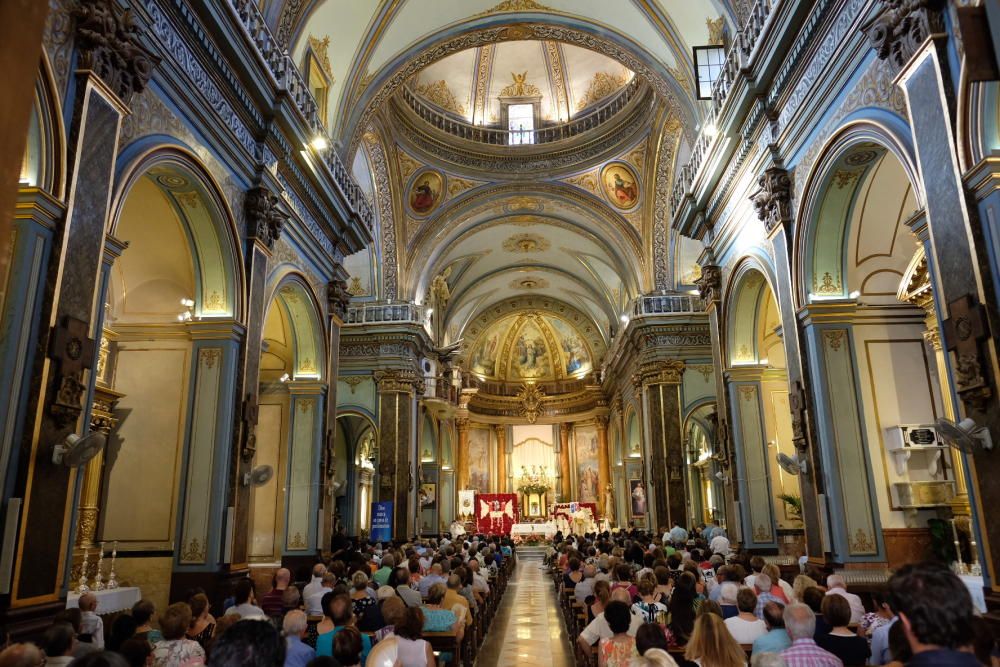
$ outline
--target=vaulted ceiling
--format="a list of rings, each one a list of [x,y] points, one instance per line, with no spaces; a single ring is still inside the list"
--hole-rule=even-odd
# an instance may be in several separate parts
[[[704,109],[694,97],[692,46],[720,42],[734,24],[728,1],[637,0],[619,3],[591,0],[552,0],[544,5],[532,0],[355,0],[351,2],[310,2],[293,29],[295,59],[301,63],[309,50],[323,62],[331,81],[327,113],[331,133],[352,160],[355,176],[377,205],[382,238],[363,258],[348,258],[358,298],[398,298],[427,304],[434,278],[446,280],[449,294],[443,317],[446,342],[463,341],[461,360],[483,379],[507,381],[575,379],[597,367],[632,299],[653,286],[654,263],[654,247],[672,247],[667,229],[653,223],[657,194],[669,186],[677,162],[685,157]],[[553,142],[520,147],[481,141],[448,127],[450,121],[467,128],[500,125],[501,101],[514,91],[537,98],[542,127],[573,122],[614,99],[635,78],[641,88],[613,114]],[[415,114],[414,97],[435,115]]]

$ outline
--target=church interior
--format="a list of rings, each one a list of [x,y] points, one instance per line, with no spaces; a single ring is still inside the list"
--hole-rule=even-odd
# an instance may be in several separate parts
[[[412,579],[432,577],[429,552],[482,561],[492,585],[463,636],[431,632],[432,657],[367,664],[625,664],[580,644],[595,613],[563,578],[576,554],[598,570],[610,555],[653,571],[668,553],[720,557],[712,571],[761,558],[791,584],[801,574],[828,591],[839,580],[875,615],[901,569],[938,562],[962,581],[973,613],[1000,637],[1000,519],[988,509],[1000,500],[1000,309],[1000,5],[989,0],[638,0],[616,3],[579,0],[13,0],[0,4],[0,58],[9,79],[0,105],[3,225],[0,229],[0,621],[10,642],[30,642],[94,599],[107,638],[119,618],[150,602],[165,633],[169,610],[198,590],[219,622],[248,579],[263,593],[320,581],[346,549],[377,574],[407,558]],[[155,667],[182,665],[151,640]]]

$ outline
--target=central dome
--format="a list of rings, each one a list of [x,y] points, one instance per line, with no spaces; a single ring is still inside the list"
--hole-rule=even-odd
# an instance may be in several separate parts
[[[618,62],[601,54],[560,42],[531,40],[503,42],[457,52],[431,64],[414,76],[409,85],[412,92],[433,107],[475,125],[496,126],[502,122],[501,98],[537,98],[539,117],[545,123],[559,123],[569,121],[614,96],[632,80],[634,74]]]

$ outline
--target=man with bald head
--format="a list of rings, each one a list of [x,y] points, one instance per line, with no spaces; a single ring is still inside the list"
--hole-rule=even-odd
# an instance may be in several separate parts
[[[33,644],[29,643],[20,643],[11,645],[0,653],[0,667],[37,667],[44,664],[45,658],[40,648]]]
[[[578,603],[585,604],[587,597],[593,595],[594,585],[596,581],[595,577],[598,569],[592,564],[586,564],[583,569],[583,579],[577,583],[574,589],[574,597]]]
[[[266,615],[271,618],[281,618],[286,608],[285,599],[286,593],[290,586],[291,572],[286,568],[280,568],[275,574],[272,589],[260,599],[260,605]]]
[[[310,597],[319,592],[323,587],[323,577],[327,571],[325,564],[321,563],[316,563],[313,568],[311,581],[302,589],[302,600],[309,601]]]
[[[577,641],[586,655],[590,654],[591,647],[595,645],[602,638],[610,639],[614,635],[602,612],[595,617],[580,634]],[[630,622],[627,634],[633,638],[645,620],[632,609]],[[618,588],[611,593],[611,600],[623,602],[631,608],[631,597],[626,589]]]
[[[439,583],[446,584],[448,580],[443,576],[442,563],[432,563],[429,573],[420,580],[418,587],[421,597],[426,598],[430,589],[434,584]]]

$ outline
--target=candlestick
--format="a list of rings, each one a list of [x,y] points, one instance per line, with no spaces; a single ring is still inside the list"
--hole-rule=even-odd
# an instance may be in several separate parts
[[[953,532],[954,543],[956,551],[956,562],[953,570],[960,575],[968,574],[968,569],[962,558],[960,541],[955,520],[951,518],[951,524]]]
[[[113,544],[113,549],[112,553],[111,566],[107,588],[110,589],[117,589],[119,585],[116,577],[115,566],[117,551],[117,539]]]
[[[87,583],[87,576],[86,572],[88,563],[88,550],[84,547],[83,560],[81,567],[81,573],[76,592],[81,595],[90,591],[90,589]]]
[[[102,570],[104,554],[104,542],[101,542],[99,546],[99,557],[97,563],[97,569],[95,577],[93,590],[97,591],[105,590],[106,586],[103,580],[103,575]]]

